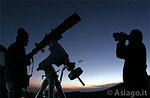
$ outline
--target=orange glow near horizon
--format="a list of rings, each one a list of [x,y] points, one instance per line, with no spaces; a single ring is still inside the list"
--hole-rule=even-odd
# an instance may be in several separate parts
[[[28,86],[35,88],[40,88],[41,84],[36,84],[32,83]]]
[[[114,86],[116,84],[122,83],[120,82],[116,82],[114,83],[108,83],[96,84],[92,85],[88,84],[90,85],[86,84],[85,86],[80,85],[82,84],[77,85],[73,85],[72,83],[72,85],[68,84],[62,84],[62,88],[65,89],[80,89],[85,88],[83,89],[94,88],[100,88],[107,87],[111,87],[111,85]],[[41,84],[38,84],[32,83],[31,82],[30,87],[35,88],[40,88],[41,86]]]

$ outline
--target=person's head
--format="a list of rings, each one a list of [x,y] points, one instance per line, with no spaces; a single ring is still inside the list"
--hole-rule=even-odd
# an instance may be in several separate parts
[[[17,32],[16,42],[23,45],[23,46],[27,46],[29,39],[29,35],[23,28],[19,28]]]
[[[142,32],[141,31],[137,29],[135,29],[131,30],[131,33],[129,35],[129,43],[131,44],[135,44],[142,43],[143,37]]]

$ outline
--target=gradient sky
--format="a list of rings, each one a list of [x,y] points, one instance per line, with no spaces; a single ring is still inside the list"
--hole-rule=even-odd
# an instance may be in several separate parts
[[[0,43],[4,45],[7,49],[12,42],[15,42],[16,34],[18,28],[23,27],[29,34],[29,38],[30,42],[26,48],[28,54],[35,47],[34,44],[40,42],[43,38],[46,33],[50,32],[51,28],[55,28],[64,21],[64,20],[75,12],[79,14],[82,20],[77,24],[73,27],[65,32],[62,39],[58,42],[62,45],[69,55],[70,60],[76,62],[79,60],[85,60],[81,63],[77,63],[76,67],[80,66],[84,71],[84,72],[81,76],[87,87],[82,87],[81,83],[77,79],[72,81],[67,77],[69,72],[65,71],[62,84],[64,88],[92,88],[103,88],[99,86],[101,85],[122,82],[122,72],[123,68],[124,60],[118,59],[115,54],[117,41],[116,43],[112,36],[112,32],[126,32],[128,35],[132,29],[140,29],[143,33],[144,39],[143,41],[146,46],[147,50],[147,64],[148,66],[147,71],[150,76],[150,13],[150,2],[147,0],[142,1],[136,0],[125,0],[117,1],[113,0],[101,1],[94,1],[90,0],[86,1],[39,1],[6,1],[1,2],[1,13],[0,17],[1,21],[0,32]],[[35,65],[34,69],[34,73],[31,79],[30,86],[33,87],[39,87],[42,81],[41,76],[45,73],[42,71],[35,71],[41,61],[49,55],[48,47],[46,47],[44,53],[40,52],[34,56]],[[62,67],[56,67],[55,66],[56,70],[63,68]]]

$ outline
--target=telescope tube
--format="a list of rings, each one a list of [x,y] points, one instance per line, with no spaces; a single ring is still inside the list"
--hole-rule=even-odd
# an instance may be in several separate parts
[[[80,16],[76,13],[73,14],[65,20],[64,21],[64,22],[57,27],[48,34],[46,35],[45,36],[41,42],[36,45],[36,48],[33,49],[32,52],[31,51],[28,55],[31,57],[35,56],[33,55],[35,54],[39,51],[46,47],[50,41],[54,39],[55,40],[57,41],[61,39],[63,37],[61,35],[67,30],[72,27],[80,21],[81,21],[81,20]]]

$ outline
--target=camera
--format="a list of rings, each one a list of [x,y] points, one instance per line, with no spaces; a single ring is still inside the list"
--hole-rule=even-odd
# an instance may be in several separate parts
[[[124,32],[114,32],[113,35],[113,39],[114,37],[115,41],[128,40],[128,35]]]

